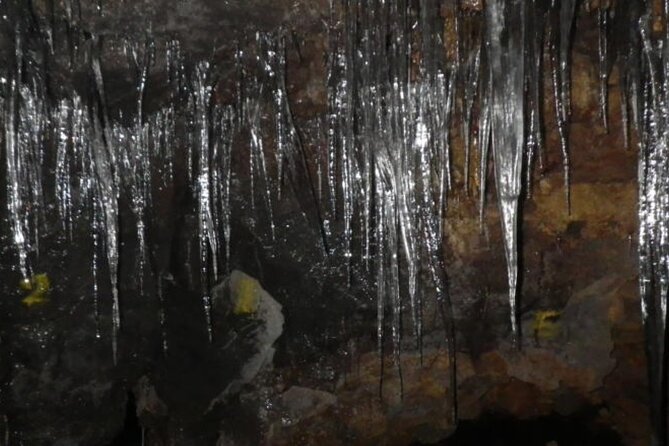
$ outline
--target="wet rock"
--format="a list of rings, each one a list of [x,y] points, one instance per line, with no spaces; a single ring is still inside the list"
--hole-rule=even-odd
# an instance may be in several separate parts
[[[328,392],[296,386],[292,386],[280,396],[280,401],[281,405],[286,414],[287,418],[283,422],[292,424],[311,417],[321,415],[327,408],[336,404],[337,400],[336,396]]]
[[[614,368],[612,331],[616,320],[611,316],[619,311],[625,282],[614,276],[607,276],[574,293],[561,313],[555,342],[537,346],[528,336],[522,351],[518,351],[507,343],[476,358],[460,353],[457,358],[459,416],[463,420],[475,420],[488,411],[510,415],[519,420],[529,420],[559,412],[568,415],[607,403],[605,380]],[[456,428],[450,421],[450,409],[448,403],[449,366],[446,353],[438,348],[424,351],[422,359],[417,353],[404,352],[401,363],[402,381],[396,368],[388,358],[383,376],[382,393],[378,393],[379,359],[373,354],[363,355],[356,366],[333,392],[329,409],[321,415],[295,420],[289,425],[272,429],[272,441],[276,444],[288,444],[299,439],[307,444],[314,444],[325,432],[343,442],[345,437],[353,444],[386,444],[399,445],[436,438],[447,438]]]
[[[153,423],[150,419],[155,418],[160,419],[166,417],[168,414],[168,410],[166,405],[159,397],[155,388],[151,383],[149,378],[143,375],[134,387],[135,401],[136,399],[136,415],[142,420],[144,425],[149,425]]]
[[[210,408],[223,401],[232,394],[239,392],[242,386],[251,382],[264,367],[271,367],[275,351],[274,344],[283,331],[284,317],[282,313],[282,306],[265,291],[257,280],[240,271],[234,270],[223,283],[213,289],[213,301],[218,313],[226,312],[228,320],[232,318],[244,320],[246,324],[239,332],[228,333],[230,338],[222,348],[232,348],[232,344],[241,343],[245,345],[246,354],[241,358],[235,358],[242,364],[238,374],[219,396],[211,402]]]

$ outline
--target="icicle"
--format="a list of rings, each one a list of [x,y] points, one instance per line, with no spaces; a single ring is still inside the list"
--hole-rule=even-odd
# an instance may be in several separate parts
[[[198,144],[197,149],[197,182],[195,188],[197,195],[199,244],[200,280],[208,336],[211,343],[213,336],[211,320],[211,299],[209,286],[210,280],[216,281],[218,277],[217,265],[218,259],[218,241],[213,218],[211,190],[210,149],[209,127],[210,121],[210,105],[212,88],[209,82],[209,62],[200,62],[195,69],[194,89],[195,117]],[[212,277],[210,278],[210,266]]]
[[[92,136],[90,152],[93,180],[94,217],[97,221],[99,231],[104,233],[104,247],[109,271],[112,297],[112,350],[114,365],[117,361],[118,351],[118,335],[121,325],[121,315],[118,284],[119,266],[119,175],[116,155],[112,146],[112,134],[111,125],[108,114],[104,83],[99,56],[101,50],[99,41],[95,35],[92,42],[93,48],[90,62],[95,82],[103,120],[93,119]],[[97,109],[91,113],[95,116]]]
[[[599,76],[600,86],[599,91],[600,109],[600,113],[605,130],[608,132],[608,80],[609,76],[608,35],[608,20],[609,14],[608,9],[602,6],[598,9],[597,14],[599,34],[598,45],[599,69]]]
[[[171,40],[166,43],[165,58],[165,68],[166,70],[168,83],[170,87],[170,102],[173,107],[180,94],[183,87],[184,76],[183,59],[180,44],[178,40]]]
[[[458,8],[459,26],[460,35],[458,39],[459,45],[460,58],[459,63],[462,74],[463,106],[462,115],[463,133],[465,149],[465,165],[464,169],[465,187],[465,191],[469,192],[470,167],[471,135],[473,112],[475,100],[477,94],[480,72],[481,50],[482,44],[481,27],[478,17],[462,11],[462,8]]]
[[[642,315],[645,330],[648,364],[653,445],[666,445],[666,407],[664,395],[666,395],[666,348],[667,294],[669,290],[669,185],[669,121],[666,114],[669,104],[669,55],[665,45],[669,44],[669,38],[665,38],[656,45],[651,41],[649,17],[645,16],[641,22],[641,33],[645,60],[643,66],[642,126],[640,130],[639,169],[639,281]]]
[[[570,55],[572,36],[576,7],[576,0],[560,0],[559,23],[559,46],[560,100],[562,104],[561,111],[563,120],[566,122],[571,112],[571,60]]]
[[[136,231],[138,243],[138,267],[137,271],[140,293],[144,293],[144,279],[147,262],[150,262],[147,251],[147,245],[148,227],[147,214],[150,207],[151,171],[151,157],[148,138],[149,128],[145,125],[144,110],[144,104],[149,72],[153,63],[155,48],[152,40],[147,40],[144,46],[143,55],[140,60],[136,61],[137,81],[136,115],[134,121],[134,127],[132,136],[124,138],[121,131],[119,135],[122,139],[126,139],[127,146],[131,153],[128,167],[132,172],[132,204],[136,219]]]
[[[452,70],[448,76],[441,74],[438,75],[437,93],[437,104],[445,104],[443,108],[439,107],[438,117],[435,127],[435,136],[436,140],[439,175],[438,205],[439,229],[438,234],[444,234],[443,227],[444,215],[446,208],[446,194],[452,187],[450,142],[450,135],[451,115],[453,107],[455,91],[455,70]]]
[[[144,169],[150,166],[155,175],[159,175],[159,182],[154,189],[158,191],[158,195],[151,196],[151,177],[146,184],[147,201],[151,203],[159,201],[166,190],[170,190],[173,186],[173,156],[174,124],[174,101],[151,117],[147,124],[149,137],[146,146],[152,150],[148,155],[150,160],[144,163]],[[161,343],[163,355],[167,356],[169,348],[167,336],[167,310],[164,292],[164,283],[168,274],[166,270],[167,266],[159,259],[151,258],[151,264],[154,270],[153,276],[156,284],[156,290],[159,306],[159,320],[161,335]],[[173,90],[171,94],[176,94]]]
[[[492,0],[486,3],[488,49],[492,83],[491,125],[493,154],[495,165],[495,177],[504,238],[508,273],[512,332],[516,343],[519,347],[516,301],[518,277],[518,208],[522,182],[521,175],[522,171],[524,140],[524,70],[523,57],[524,25],[523,2],[519,0],[508,2],[501,0]]]
[[[302,167],[306,178],[315,210],[318,227],[320,233],[323,250],[326,256],[330,254],[327,230],[322,211],[322,197],[317,191],[321,183],[315,184],[306,152],[302,139],[294,122],[293,115],[288,98],[286,83],[286,47],[284,31],[280,30],[276,39],[276,47],[274,51],[273,70],[276,81],[274,92],[275,105],[277,113],[276,119],[277,137],[284,145],[281,158],[276,159],[279,164],[277,178],[277,189],[284,180],[282,167],[285,162],[291,176],[295,178],[298,173],[298,165]],[[279,189],[279,199],[281,198]]]
[[[91,164],[93,169],[95,189],[93,199],[96,203],[95,207],[97,211],[94,218],[98,219],[100,231],[104,234],[104,245],[110,278],[112,297],[112,349],[114,362],[116,364],[118,348],[118,334],[121,324],[118,283],[119,247],[118,239],[119,235],[118,222],[119,218],[118,201],[118,183],[116,170],[116,159],[112,150],[103,141],[102,130],[98,120],[93,120],[93,138],[91,146]]]
[[[95,336],[98,340],[101,338],[100,323],[99,289],[98,276],[98,261],[99,239],[99,235],[101,231],[98,222],[94,217],[92,224],[93,248],[93,253],[91,267],[93,282],[93,288],[92,292],[93,296],[93,312],[95,328]],[[94,211],[94,215],[98,215],[99,211],[97,211],[97,204],[93,202]]]
[[[630,130],[629,113],[629,106],[627,92],[623,85],[621,85],[620,92],[621,123],[622,127],[623,135],[623,140],[625,149],[629,149],[630,143],[630,139],[629,134]],[[622,81],[621,84],[625,84]]]
[[[89,112],[82,103],[82,98],[75,94],[72,100],[72,110],[70,132],[72,143],[72,156],[74,165],[73,167],[74,171],[79,173],[77,182],[75,179],[75,186],[79,191],[79,195],[73,202],[73,214],[75,219],[79,219],[85,215],[90,213],[89,211],[93,193],[93,170],[90,164],[90,142],[91,125],[89,119]]]
[[[568,123],[571,112],[571,64],[570,53],[576,6],[576,0],[562,0],[559,5],[557,24],[553,23],[551,30],[553,34],[557,33],[557,42],[552,38],[552,73],[557,123],[563,160],[563,164],[565,188],[565,197],[568,213],[571,209],[570,178],[570,166],[568,142]]]
[[[387,155],[392,165],[393,194],[389,197],[387,206],[391,209],[387,235],[388,243],[386,247],[390,256],[389,274],[390,284],[389,291],[393,313],[392,326],[394,358],[400,381],[400,393],[403,398],[403,383],[401,363],[401,328],[402,306],[399,265],[399,252],[403,251],[407,267],[407,277],[414,333],[418,337],[417,308],[415,298],[415,285],[417,269],[416,242],[413,218],[414,198],[414,187],[412,149],[412,127],[415,123],[411,116],[411,102],[408,70],[410,62],[408,11],[409,5],[405,0],[391,5],[391,82],[391,120],[390,125],[393,140],[388,149],[394,146],[400,149],[399,156],[393,156],[391,151]]]
[[[378,327],[379,343],[381,351],[384,338],[384,317],[386,297],[388,295],[392,312],[391,329],[393,348],[393,359],[401,380],[401,306],[399,276],[398,245],[397,211],[394,197],[391,191],[393,177],[391,161],[385,157],[377,163],[377,175],[381,181],[376,192],[379,200],[380,214],[379,228],[377,228],[377,239],[382,241],[382,250],[377,257],[379,263],[377,288],[378,294],[378,310],[379,314]]]
[[[30,276],[31,270],[28,264],[28,229],[25,214],[25,206],[21,191],[25,180],[25,165],[22,161],[22,155],[17,132],[18,95],[16,79],[11,79],[8,86],[9,90],[5,113],[5,154],[7,166],[7,191],[8,215],[10,220],[13,242],[18,252],[19,262],[19,270],[26,281]]]
[[[57,146],[55,182],[56,201],[58,205],[59,216],[62,222],[64,231],[67,235],[68,240],[72,240],[73,218],[72,185],[72,173],[71,169],[73,148],[71,143],[72,119],[72,108],[67,100],[61,100],[58,105],[55,116],[54,131],[54,136]]]
[[[560,72],[558,68],[558,62],[556,59],[556,51],[554,47],[551,52],[551,75],[553,87],[554,105],[556,116],[556,120],[557,128],[560,139],[560,145],[562,157],[566,206],[569,213],[571,211],[570,162],[568,143],[568,127],[566,107],[568,106],[564,101],[564,96],[560,82]]]
[[[393,351],[394,362],[397,369],[400,382],[400,395],[403,396],[403,385],[401,361],[401,329],[402,307],[399,272],[399,260],[398,256],[399,244],[397,238],[399,230],[396,226],[397,217],[396,216],[397,212],[396,205],[393,201],[393,197],[387,197],[388,217],[386,224],[388,233],[388,243],[387,247],[390,259],[389,266],[389,276],[388,293],[390,296],[392,311],[392,329]]]
[[[28,206],[24,217],[26,228],[30,231],[29,242],[35,258],[39,259],[40,230],[44,222],[42,214],[45,208],[43,192],[42,169],[44,162],[44,139],[48,115],[43,90],[32,81],[32,89],[25,85],[20,88],[21,105],[19,109],[18,134],[19,150],[19,157],[23,163],[24,183],[27,187],[23,187],[24,201]]]
[[[347,284],[351,283],[352,240],[353,232],[352,225],[354,218],[354,190],[355,186],[354,169],[355,143],[355,114],[354,110],[355,98],[355,43],[357,28],[355,12],[355,4],[352,8],[350,0],[344,0],[344,8],[347,20],[344,21],[344,61],[342,67],[343,71],[340,88],[339,99],[343,114],[341,123],[342,129],[340,136],[341,145],[340,150],[341,187],[342,213],[344,227],[343,232],[343,257],[347,270]]]
[[[479,116],[479,128],[478,143],[480,154],[479,176],[480,182],[479,209],[479,222],[481,230],[483,230],[485,211],[487,188],[489,153],[491,138],[492,89],[492,75],[490,72],[490,66],[484,71],[483,76]]]
[[[360,69],[359,77],[360,89],[359,93],[360,113],[359,119],[360,131],[360,163],[359,167],[361,184],[360,191],[360,226],[362,230],[361,250],[362,262],[366,270],[370,269],[372,250],[372,240],[374,236],[372,203],[374,195],[373,182],[373,170],[375,123],[378,122],[375,115],[379,111],[380,105],[377,101],[377,92],[378,85],[375,85],[375,71],[376,65],[375,58],[376,30],[373,26],[378,8],[361,8],[360,13],[360,32],[361,38],[360,47],[357,53],[359,59],[356,64]]]
[[[285,39],[280,32],[278,37],[263,36],[262,42],[264,47],[261,54],[266,73],[273,85],[272,91],[275,113],[276,148],[275,153],[275,158],[277,174],[277,180],[276,184],[278,200],[281,200],[284,177],[284,165],[288,164],[291,170],[291,174],[295,175],[295,154],[294,129],[291,125],[290,108],[288,103],[285,79]]]
[[[329,40],[328,73],[327,85],[328,91],[328,101],[327,176],[329,189],[330,215],[335,219],[337,207],[337,179],[338,129],[340,126],[340,120],[344,113],[342,96],[343,84],[341,72],[346,69],[346,62],[341,49],[338,43],[341,39],[341,32],[337,29],[336,22],[336,13],[334,5],[335,0],[330,0],[330,24],[328,28]]]
[[[219,193],[221,197],[222,217],[223,234],[225,243],[225,260],[226,268],[229,272],[230,265],[231,227],[232,212],[231,209],[231,192],[232,170],[232,150],[234,134],[234,125],[235,119],[234,114],[231,109],[227,108],[223,112],[220,125],[222,136],[221,168],[223,180],[220,185],[221,189]]]
[[[419,307],[416,294],[418,263],[416,224],[415,181],[415,162],[414,151],[425,151],[427,143],[427,131],[425,123],[419,119],[415,139],[411,141],[403,141],[404,152],[400,158],[400,164],[396,168],[401,169],[395,174],[398,182],[396,191],[398,203],[399,230],[407,269],[407,281],[413,329],[416,342],[420,343],[421,326],[419,319]],[[410,115],[403,119],[412,119]]]
[[[536,154],[539,158],[539,166],[543,169],[543,153],[542,116],[541,112],[543,104],[542,97],[542,65],[544,41],[544,10],[537,0],[533,0],[526,3],[527,28],[525,34],[526,60],[527,107],[528,134],[526,164],[526,193],[530,198],[532,191],[533,162]]]
[[[262,188],[261,192],[264,199],[269,223],[271,238],[275,240],[275,226],[273,214],[271,182],[267,167],[265,156],[264,141],[262,134],[261,117],[261,103],[257,99],[253,105],[247,105],[247,109],[250,114],[249,119],[250,143],[251,147],[250,154],[250,170],[252,190],[251,189],[254,220],[259,217],[255,208],[255,188],[256,184]],[[257,176],[259,180],[257,184],[254,178]],[[259,92],[262,91],[262,86]]]
[[[274,219],[273,200],[273,191],[276,186],[268,167],[269,163],[265,150],[264,132],[262,119],[264,102],[263,100],[276,84],[273,61],[276,57],[275,52],[271,50],[273,43],[270,36],[256,32],[256,49],[255,62],[261,73],[243,80],[244,86],[243,96],[244,100],[244,118],[248,127],[250,142],[249,169],[251,210],[253,217],[253,224],[255,224],[260,215],[257,210],[256,195],[257,190],[266,204],[263,214],[267,216],[272,241],[276,238],[276,228]]]
[[[79,49],[80,42],[79,41],[80,36],[77,30],[78,25],[80,21],[81,12],[80,5],[78,0],[63,0],[63,5],[65,12],[65,21],[68,56],[68,68],[72,68],[75,64]]]
[[[376,279],[377,295],[377,347],[381,365],[379,388],[379,395],[382,399],[384,371],[384,352],[385,330],[386,287],[385,257],[381,251],[376,257],[377,261],[377,275]],[[385,245],[385,229],[384,227],[386,219],[384,202],[382,201],[376,205],[376,220],[375,237],[377,244],[381,247]],[[376,191],[376,195],[382,198],[383,190],[383,186],[377,182]]]
[[[621,114],[625,148],[629,148],[631,127],[641,128],[639,108],[641,77],[641,67],[642,63],[640,51],[642,47],[639,30],[639,19],[643,5],[638,2],[616,2],[610,15],[611,21],[611,40],[612,58],[617,59],[617,67],[619,74]]]

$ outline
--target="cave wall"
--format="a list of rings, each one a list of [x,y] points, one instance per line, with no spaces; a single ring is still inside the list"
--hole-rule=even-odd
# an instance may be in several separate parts
[[[282,305],[285,321],[271,370],[262,373],[229,397],[220,397],[256,347],[242,334],[248,321],[222,304],[213,306],[214,343],[209,343],[198,278],[198,218],[188,178],[187,142],[175,148],[174,183],[153,192],[150,250],[155,268],[142,285],[138,280],[137,219],[127,194],[120,201],[120,294],[123,325],[119,333],[117,362],[112,361],[110,285],[101,281],[99,316],[95,314],[90,267],[93,250],[87,228],[79,228],[70,239],[63,236],[52,200],[45,202],[45,227],[34,272],[47,272],[52,282],[48,304],[32,307],[22,305],[21,277],[7,219],[3,219],[2,250],[8,260],[0,265],[4,297],[0,319],[3,387],[0,401],[6,435],[25,444],[108,444],[123,427],[128,397],[132,393],[148,444],[405,444],[436,441],[452,434],[454,410],[448,347],[437,305],[426,298],[422,352],[414,346],[406,314],[400,377],[387,340],[385,356],[377,356],[377,316],[373,281],[357,268],[351,285],[341,258],[324,256],[308,178],[302,175],[273,207],[278,236],[270,236],[265,213],[253,214],[246,194],[249,138],[244,134],[233,143],[240,148],[234,184],[231,257],[224,270],[240,270],[258,279],[263,288]],[[572,48],[572,111],[569,127],[571,163],[571,210],[565,204],[561,153],[549,76],[544,79],[545,150],[542,163],[535,163],[530,197],[523,200],[519,318],[523,332],[521,352],[512,347],[503,238],[491,179],[483,224],[479,224],[477,150],[472,152],[470,192],[464,191],[465,166],[461,116],[455,114],[451,127],[453,189],[449,196],[443,248],[455,313],[458,405],[460,420],[474,420],[487,413],[501,413],[524,419],[596,409],[589,422],[609,426],[631,444],[646,444],[649,429],[645,355],[637,286],[637,136],[626,149],[620,115],[620,84],[615,67],[609,81],[609,126],[605,131],[600,114],[596,14],[583,7],[578,15]],[[109,107],[130,117],[136,104],[135,74],[127,68],[122,47],[114,44],[117,34],[142,42],[149,22],[156,42],[177,36],[185,53],[207,58],[220,69],[213,100],[224,104],[233,98],[235,47],[255,46],[253,30],[271,31],[281,24],[286,30],[286,90],[295,123],[310,153],[322,153],[326,146],[322,122],[328,110],[327,80],[328,8],[325,2],[180,2],[102,3],[102,15],[93,4],[82,4],[81,18],[68,22],[82,32],[81,52],[95,52],[90,35],[102,39],[101,59]],[[53,58],[53,91],[73,89],[88,98],[97,92],[87,64],[68,72],[66,59]],[[159,52],[148,80],[146,109],[157,111],[166,100],[163,58]],[[49,22],[49,2],[33,2],[38,22]],[[66,3],[55,2],[55,18],[67,15]],[[6,42],[12,40],[11,15],[4,20]],[[54,27],[54,36],[66,41],[64,28]],[[0,201],[6,210],[9,193],[3,188]],[[270,131],[265,140],[271,152],[275,141]],[[449,25],[450,2],[441,10]]]

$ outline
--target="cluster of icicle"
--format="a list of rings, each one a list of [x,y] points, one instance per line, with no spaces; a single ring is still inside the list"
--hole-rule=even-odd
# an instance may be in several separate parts
[[[532,160],[543,149],[541,106],[544,51],[550,52],[566,184],[570,180],[566,130],[569,112],[569,52],[577,2],[567,0],[560,3],[487,0],[485,10],[465,10],[455,3],[445,4],[437,0],[421,0],[417,6],[409,0],[364,2],[347,0],[331,4],[328,92],[329,97],[327,171],[329,190],[329,209],[325,215],[337,215],[344,221],[342,255],[347,262],[358,261],[367,267],[373,257],[378,295],[378,328],[379,350],[384,347],[386,308],[390,308],[393,354],[399,374],[402,311],[408,308],[418,349],[421,345],[423,298],[435,295],[448,334],[452,368],[454,364],[452,311],[442,250],[447,196],[452,186],[450,133],[455,122],[461,122],[466,151],[465,186],[469,190],[470,152],[475,145],[479,151],[480,203],[482,219],[491,149],[507,257],[511,326],[518,343],[516,299],[518,284],[518,208],[523,190],[529,190],[532,174]],[[444,42],[443,13],[453,22],[453,40]]]
[[[119,238],[119,201],[128,197],[136,221],[139,281],[150,275],[160,297],[163,273],[151,253],[152,200],[173,184],[175,163],[185,162],[198,218],[200,288],[211,337],[211,302],[208,290],[231,259],[231,182],[235,174],[249,179],[248,201],[255,215],[263,215],[274,237],[273,209],[285,194],[285,175],[302,175],[310,185],[326,255],[340,257],[350,271],[366,271],[375,278],[378,294],[378,343],[382,356],[388,325],[399,374],[403,310],[408,310],[417,347],[421,349],[423,304],[426,296],[435,296],[447,332],[452,368],[455,357],[452,312],[442,251],[448,192],[452,189],[450,133],[457,122],[465,145],[464,188],[470,189],[470,171],[478,170],[481,219],[485,205],[489,164],[493,167],[507,259],[511,326],[517,343],[518,246],[519,202],[530,193],[535,160],[541,165],[545,154],[541,98],[552,97],[564,168],[566,205],[569,209],[570,50],[578,2],[574,0],[487,0],[480,9],[475,2],[428,0],[331,0],[329,25],[327,143],[324,150],[309,152],[293,122],[286,89],[283,33],[257,35],[248,49],[238,49],[229,64],[237,76],[235,98],[229,106],[214,98],[221,71],[214,61],[191,62],[175,40],[164,44],[120,39],[135,81],[135,109],[128,120],[108,104],[101,60],[102,44],[95,36],[84,40],[74,23],[77,1],[65,0],[65,50],[71,59],[85,60],[95,92],[82,98],[74,89],[55,96],[48,92],[48,59],[61,50],[58,28],[35,20],[21,0],[2,2],[7,24],[12,27],[14,56],[2,79],[3,140],[9,226],[22,276],[30,277],[38,260],[46,193],[53,193],[65,235],[86,227],[93,247],[91,263],[96,319],[99,313],[98,284],[104,280],[111,293],[113,354],[115,359],[122,313],[118,292]],[[598,10],[601,119],[608,126],[608,75],[616,59],[620,73],[622,114],[625,139],[632,124],[639,132],[640,291],[647,332],[656,444],[664,443],[665,341],[669,270],[669,36],[653,31],[650,2],[631,0],[603,4]],[[157,69],[166,73],[170,99],[158,111],[146,111],[146,89]],[[248,161],[245,172],[233,172],[233,147]],[[470,167],[472,148],[478,149],[479,168]],[[550,76],[551,92],[543,92],[544,76]],[[186,147],[184,157],[175,148]]]
[[[423,55],[418,67],[419,79],[414,82],[411,59],[415,34],[411,30],[413,18],[406,2],[396,1],[364,8],[355,2],[345,2],[332,9],[328,88],[329,92],[327,170],[329,197],[327,215],[343,219],[343,233],[340,256],[350,265],[357,262],[376,276],[378,312],[378,344],[382,359],[386,324],[386,309],[390,309],[390,322],[394,361],[401,378],[400,357],[402,311],[405,306],[409,309],[417,348],[421,349],[423,297],[434,294],[449,335],[449,350],[454,367],[452,318],[445,270],[441,250],[446,196],[451,186],[449,137],[455,78],[455,72],[443,69],[440,56],[443,49],[437,1],[424,1],[419,20],[422,32],[420,43]],[[419,279],[421,272],[425,272],[433,292]]]
[[[68,35],[64,45],[73,66],[84,66],[94,88],[89,96],[83,96],[72,87],[55,95],[49,90],[47,64],[38,63],[26,47],[42,49],[41,57],[61,57],[52,28],[40,29],[46,24],[33,21],[22,0],[6,3],[14,37],[13,59],[2,80],[3,138],[9,227],[18,258],[18,268],[24,280],[36,273],[43,260],[38,246],[47,232],[60,231],[67,240],[82,242],[81,234],[88,234],[93,258],[89,259],[93,282],[91,291],[96,325],[96,337],[100,337],[100,289],[111,290],[112,351],[115,362],[118,354],[118,335],[123,320],[119,292],[120,202],[129,202],[135,228],[138,288],[142,294],[155,293],[161,302],[162,349],[168,351],[163,288],[168,266],[153,255],[151,239],[152,226],[158,217],[153,210],[153,200],[164,198],[174,186],[175,164],[185,164],[198,225],[199,279],[192,281],[201,293],[209,337],[212,338],[210,289],[220,278],[221,270],[229,266],[231,231],[231,196],[233,145],[249,148],[248,160],[249,172],[236,173],[250,179],[251,188],[248,199],[256,215],[267,214],[273,232],[272,203],[280,193],[281,166],[295,167],[284,160],[298,144],[285,89],[285,54],[283,33],[255,35],[248,51],[238,50],[228,67],[239,76],[234,104],[220,104],[212,99],[221,69],[209,61],[189,62],[177,41],[171,40],[160,46],[150,38],[140,42],[121,38],[119,44],[128,61],[127,70],[135,80],[130,119],[108,104],[100,41],[94,36],[86,40]],[[167,75],[168,102],[159,109],[146,113],[146,94],[152,73],[159,70]],[[271,116],[277,147],[266,147],[267,125],[261,122],[265,114]],[[55,203],[61,228],[46,227],[50,203]],[[256,204],[256,195],[264,197],[264,204]],[[164,61],[164,67],[156,67],[156,60]],[[278,167],[278,172],[270,172],[270,165]],[[188,153],[180,153],[178,147],[185,147]]]

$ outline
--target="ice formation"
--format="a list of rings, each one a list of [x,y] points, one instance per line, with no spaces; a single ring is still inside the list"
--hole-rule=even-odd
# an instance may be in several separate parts
[[[190,284],[201,293],[208,335],[213,338],[210,288],[230,266],[235,210],[232,198],[234,179],[244,178],[252,228],[280,239],[276,208],[292,193],[298,176],[308,185],[325,255],[340,260],[349,276],[364,270],[376,285],[378,345],[382,358],[388,337],[399,375],[405,312],[418,350],[422,350],[424,300],[433,295],[443,319],[454,379],[455,333],[443,247],[448,194],[458,185],[469,191],[477,183],[482,221],[486,205],[489,171],[493,169],[507,264],[511,329],[518,344],[518,298],[522,284],[519,272],[520,200],[530,195],[535,165],[542,166],[548,148],[543,133],[543,96],[551,97],[563,163],[567,209],[570,201],[569,124],[571,109],[571,51],[578,1],[488,0],[482,10],[440,0],[388,1],[331,0],[328,23],[327,104],[322,146],[305,144],[291,110],[286,81],[286,29],[240,38],[229,59],[193,60],[176,40],[122,38],[114,43],[81,33],[81,8],[76,0],[64,0],[64,27],[37,20],[20,0],[0,2],[11,35],[12,55],[2,75],[2,127],[7,224],[18,274],[28,279],[45,254],[40,250],[49,202],[55,204],[63,237],[73,241],[73,233],[87,233],[92,281],[92,309],[96,322],[109,313],[113,359],[119,356],[118,334],[123,318],[123,297],[119,291],[121,201],[130,203],[138,253],[134,254],[140,294],[156,293],[160,301],[163,350],[167,351],[164,287],[168,268],[153,252],[154,202],[174,185],[176,164],[183,161],[197,221],[197,271]],[[633,127],[639,134],[639,251],[640,289],[653,395],[665,394],[665,344],[669,257],[668,60],[669,37],[653,30],[645,1],[625,1],[597,8],[600,115],[605,127],[609,119],[609,74],[615,60],[619,66],[623,125],[626,142]],[[128,74],[134,83],[130,112],[110,103],[104,55],[116,45],[128,59]],[[48,88],[49,61],[58,59],[74,72],[83,66],[91,81],[92,93],[67,85],[52,93]],[[465,152],[462,185],[454,179],[452,131],[459,127]],[[662,399],[656,396],[652,406],[656,444],[664,444]],[[149,93],[161,73],[167,100],[157,107]],[[228,95],[219,88],[222,72],[234,78],[234,92]],[[551,82],[552,92],[543,91],[544,77]],[[477,148],[478,169],[470,167]]]

